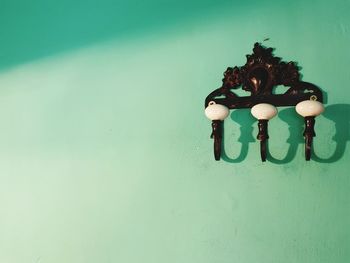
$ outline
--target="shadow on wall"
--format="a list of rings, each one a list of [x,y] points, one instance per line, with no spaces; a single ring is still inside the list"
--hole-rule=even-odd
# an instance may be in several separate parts
[[[177,0],[164,1],[160,0],[152,0],[148,1],[138,0],[131,1],[113,0],[79,0],[75,1],[67,0],[54,1],[40,0],[27,1],[22,0],[18,1],[6,1],[0,4],[0,31],[1,35],[0,50],[0,70],[50,55],[84,46],[101,40],[126,38],[138,34],[148,34],[156,29],[164,28],[181,23],[207,17],[208,14],[232,2],[228,0],[220,0],[216,1],[208,0],[195,1]]]
[[[336,148],[330,156],[326,158],[321,158],[317,156],[317,152],[313,151],[312,156],[312,160],[321,163],[332,163],[341,159],[345,153],[347,141],[350,140],[350,104],[334,104],[326,107],[323,116],[335,123],[336,133],[332,139],[336,142]],[[295,108],[290,108],[280,111],[278,115],[280,119],[288,124],[290,135],[286,142],[290,144],[286,156],[282,159],[276,159],[268,152],[267,160],[276,164],[285,164],[290,162],[295,158],[299,145],[304,146],[304,140],[302,136],[299,136],[303,133],[304,127],[304,120],[301,118],[295,118]],[[240,132],[241,134],[238,141],[241,143],[241,150],[239,156],[233,159],[227,156],[225,150],[222,151],[222,159],[227,162],[232,163],[237,163],[243,161],[247,156],[249,147],[249,143],[255,142],[255,139],[252,134],[254,124],[256,120],[251,115],[249,110],[244,109],[239,112],[239,115],[235,110],[231,115],[231,119],[239,124],[240,124]]]
[[[336,148],[334,152],[330,157],[326,158],[321,158],[317,156],[317,153],[313,152],[312,159],[318,162],[325,163],[331,163],[341,159],[345,152],[346,148],[346,144],[350,139],[350,104],[335,104],[327,107],[323,115],[328,119],[335,123],[336,133],[332,139],[336,142]]]
[[[253,130],[253,125],[256,120],[251,114],[249,109],[242,109],[238,111],[233,111],[231,115],[230,116],[233,121],[238,123],[240,126],[240,136],[237,141],[241,143],[241,149],[240,153],[238,157],[233,159],[229,157],[228,156],[225,150],[225,147],[222,147],[222,151],[221,155],[223,160],[230,163],[238,163],[243,161],[247,156],[249,147],[249,143],[251,143],[255,142],[255,139],[252,134]],[[223,141],[225,141],[225,135],[224,130],[226,129],[223,129]]]

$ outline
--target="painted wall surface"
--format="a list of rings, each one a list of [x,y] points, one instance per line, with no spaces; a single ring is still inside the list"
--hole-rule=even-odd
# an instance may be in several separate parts
[[[0,0],[0,263],[141,263],[258,263],[347,263],[350,257],[350,164],[349,141],[350,107],[349,84],[350,2],[346,0],[326,1],[241,1],[133,0],[48,1],[44,0],[20,1]],[[225,125],[225,159],[216,163],[213,158],[210,122],[203,115],[204,99],[209,92],[220,86],[222,75],[227,66],[243,65],[255,42],[270,38],[264,45],[276,48],[274,53],[287,61],[294,60],[302,67],[303,80],[317,84],[327,95],[326,112],[316,120],[315,156],[311,162],[304,162],[302,133],[304,121],[296,115],[293,108],[284,108],[269,125],[271,155],[266,163],[260,162],[256,123],[248,111],[233,111]]]

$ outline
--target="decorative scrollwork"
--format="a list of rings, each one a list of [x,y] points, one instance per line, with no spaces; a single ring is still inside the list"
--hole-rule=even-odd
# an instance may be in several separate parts
[[[301,101],[316,95],[317,100],[322,102],[322,92],[314,85],[300,80],[300,76],[299,69],[296,63],[292,61],[288,62],[284,62],[281,58],[273,55],[273,48],[266,48],[259,43],[255,43],[252,54],[246,56],[247,59],[246,64],[240,67],[228,67],[224,74],[222,81],[222,86],[218,89],[209,94],[206,100],[206,106],[209,101],[215,101],[224,105],[231,109],[252,107],[254,104],[263,102],[270,103],[276,106],[294,106]],[[289,87],[284,94],[273,94],[273,88],[280,85]],[[250,93],[250,96],[241,97],[234,93],[234,90],[240,88]],[[278,96],[283,98],[276,99]]]
[[[253,50],[253,54],[249,55],[246,55],[247,61],[245,65],[239,68],[237,66],[233,68],[229,67],[224,73],[223,86],[224,89],[230,89],[237,88],[242,84],[242,89],[250,92],[254,95],[259,94],[272,94],[272,87],[279,85],[291,86],[295,82],[299,81],[300,76],[298,70],[298,68],[294,62],[288,62],[288,63],[281,61],[281,58],[273,56],[273,49],[264,47],[258,43],[255,43]]]
[[[228,89],[238,88],[241,84],[240,71],[238,67],[237,66],[233,68],[232,67],[228,67],[226,71],[224,73],[223,83],[222,87]]]

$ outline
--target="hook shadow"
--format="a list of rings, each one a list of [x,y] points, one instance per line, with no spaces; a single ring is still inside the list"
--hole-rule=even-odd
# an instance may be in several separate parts
[[[278,115],[280,119],[288,124],[289,136],[287,140],[289,147],[286,156],[282,159],[278,159],[273,157],[269,151],[268,144],[267,145],[267,160],[272,163],[279,164],[285,164],[291,162],[295,158],[299,144],[304,144],[304,139],[302,136],[304,127],[304,123],[303,119],[295,116],[296,114],[294,106],[293,108],[288,108],[280,111]]]
[[[335,126],[336,132],[332,139],[336,144],[336,148],[331,156],[327,158],[322,158],[317,155],[313,148],[311,159],[317,162],[322,163],[332,163],[337,161],[341,159],[345,153],[347,141],[350,141],[350,104],[334,104],[327,107],[326,108],[323,114],[324,117],[334,122]]]
[[[336,143],[336,149],[330,157],[326,158],[322,158],[316,155],[314,148],[312,152],[311,160],[321,163],[332,163],[337,161],[341,159],[345,152],[346,148],[346,144],[350,139],[350,126],[349,128],[350,120],[350,104],[335,104],[325,107],[325,111],[323,114],[324,117],[330,120],[335,123],[336,135],[332,138]],[[277,159],[272,156],[269,151],[267,145],[267,160],[273,163],[278,164],[285,164],[292,161],[296,155],[299,144],[304,145],[304,138],[300,135],[303,133],[304,125],[302,118],[295,118],[295,112],[294,108],[287,108],[289,109],[282,110],[279,114],[280,119],[284,121],[289,125],[289,129],[290,135],[287,141],[290,145],[287,153],[284,159]]]
[[[249,147],[249,143],[255,142],[255,138],[252,136],[253,128],[253,124],[256,120],[251,116],[250,109],[244,109],[237,111],[233,111],[230,117],[233,121],[238,123],[240,126],[240,136],[237,141],[241,143],[241,147],[239,155],[235,158],[232,158],[228,156],[225,150],[224,144],[223,143],[222,156],[222,160],[223,160],[230,163],[238,163],[243,161],[247,156]],[[225,132],[223,132],[223,141],[225,141]]]

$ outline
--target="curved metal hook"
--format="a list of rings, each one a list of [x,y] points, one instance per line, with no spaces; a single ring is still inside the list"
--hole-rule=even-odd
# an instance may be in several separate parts
[[[311,159],[311,153],[313,137],[317,136],[316,135],[314,130],[315,118],[314,116],[304,117],[305,121],[305,129],[303,134],[305,138],[305,160],[308,161]]]
[[[260,141],[260,149],[261,159],[263,163],[264,161],[265,163],[267,154],[266,153],[266,140],[269,138],[268,133],[268,120],[260,120],[258,121],[258,125],[259,131],[257,137]]]
[[[217,120],[213,120],[212,123],[212,131],[211,138],[215,139],[214,140],[214,156],[216,161],[219,161],[221,156],[222,135],[222,125],[223,121]]]
[[[311,136],[306,136],[305,139],[305,157],[306,161],[309,161],[311,158],[311,153],[312,145],[313,137]]]
[[[265,162],[266,160],[267,155],[266,152],[266,142],[268,141],[264,140],[261,140],[260,143],[260,153],[262,162]]]

